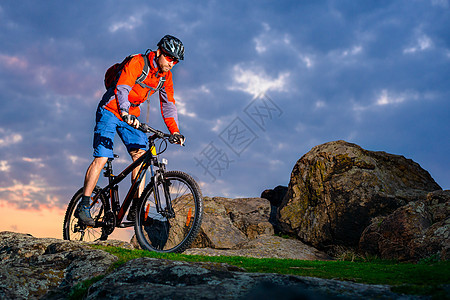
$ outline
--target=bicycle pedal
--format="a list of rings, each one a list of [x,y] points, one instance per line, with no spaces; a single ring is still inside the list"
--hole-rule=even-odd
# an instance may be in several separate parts
[[[131,227],[134,226],[134,222],[130,222],[124,221],[126,222],[122,222],[121,225],[120,223],[118,227],[121,228]]]
[[[95,225],[91,227],[96,227],[94,228],[98,227],[102,227],[106,226],[106,223],[102,221],[95,221]]]

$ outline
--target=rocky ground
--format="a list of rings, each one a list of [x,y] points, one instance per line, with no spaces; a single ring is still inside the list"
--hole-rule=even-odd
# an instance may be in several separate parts
[[[55,239],[40,239],[24,234],[9,232],[0,232],[0,299],[67,299],[72,288],[80,282],[98,276],[105,276],[89,288],[87,299],[140,299],[144,298],[181,299],[315,299],[359,299],[363,298],[396,299],[415,299],[419,297],[398,295],[390,291],[390,287],[382,285],[368,285],[356,283],[288,275],[248,273],[241,269],[226,264],[181,262],[149,258],[134,259],[111,272],[111,266],[118,258],[101,250],[92,249],[89,244]],[[132,248],[131,244],[118,241],[108,241],[99,243],[128,248]]]

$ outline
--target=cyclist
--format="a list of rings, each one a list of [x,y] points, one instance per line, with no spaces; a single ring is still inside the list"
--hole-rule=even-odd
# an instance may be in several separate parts
[[[161,113],[168,129],[172,135],[169,141],[180,144],[184,143],[184,136],[179,133],[177,110],[175,105],[173,84],[171,70],[175,64],[184,59],[184,46],[178,38],[167,34],[159,42],[157,51],[148,52],[150,72],[142,83],[145,85],[135,84],[137,79],[142,73],[145,64],[142,55],[133,56],[124,66],[116,84],[109,88],[103,96],[98,106],[96,114],[96,122],[93,145],[94,149],[94,158],[87,170],[84,183],[84,195],[76,209],[75,216],[86,225],[96,225],[90,213],[90,197],[97,183],[100,173],[108,159],[113,157],[113,142],[116,131],[134,161],[146,152],[147,138],[145,134],[137,129],[141,123],[137,118],[140,114],[139,105],[158,89],[159,91]],[[134,221],[134,206],[138,201],[134,201],[127,217],[128,221]],[[139,169],[134,169],[132,175],[134,179]],[[143,185],[140,186],[139,193],[141,193]]]

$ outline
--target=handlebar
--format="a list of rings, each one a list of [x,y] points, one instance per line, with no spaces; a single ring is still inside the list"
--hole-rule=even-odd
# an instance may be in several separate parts
[[[148,138],[154,140],[158,138],[164,139],[168,139],[170,143],[173,143],[180,144],[181,146],[185,146],[184,143],[184,136],[180,141],[180,143],[171,140],[172,135],[153,128],[150,126],[144,123],[140,123],[138,129],[145,133],[152,133],[154,134],[150,137]]]
[[[157,138],[169,138],[171,135],[155,129],[144,123],[140,123],[139,130],[140,130],[145,133],[153,133],[155,134]]]

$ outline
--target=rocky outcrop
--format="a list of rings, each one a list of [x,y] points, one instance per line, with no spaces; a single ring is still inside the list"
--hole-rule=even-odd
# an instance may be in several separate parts
[[[373,218],[390,214],[400,207],[425,198],[427,193],[441,189],[428,172],[422,169],[420,165],[402,156],[379,152],[367,151],[357,145],[342,141],[335,141],[314,147],[299,160],[293,168],[287,194],[278,210],[278,217],[282,231],[288,234],[294,235],[303,241],[320,249],[329,249],[334,246],[357,247],[362,233],[370,223]]]
[[[0,232],[0,299],[68,299],[72,292],[71,288],[83,281],[97,276],[97,281],[87,291],[87,299],[221,299],[334,299],[338,296],[347,299],[374,298],[395,299],[401,296],[391,292],[389,286],[369,285],[307,277],[273,274],[248,273],[244,270],[227,264],[182,262],[163,259],[145,258],[134,259],[114,269],[112,264],[117,261],[116,257],[101,250],[92,249],[87,243],[54,239],[40,239],[24,234],[8,232]],[[118,241],[106,241],[100,243],[120,247],[133,248],[130,244]],[[410,296],[406,298],[414,299],[414,296]]]
[[[199,237],[194,243],[193,247],[207,247],[221,249],[232,249],[237,245],[253,239],[262,234],[267,234],[271,235],[274,233],[272,225],[268,222],[270,211],[270,206],[265,199],[257,198],[242,198],[234,199],[218,197],[209,198],[204,196],[204,216]]]
[[[37,239],[30,235],[8,232],[0,232],[0,299],[38,299],[51,293],[63,294],[68,293],[73,286],[83,281],[99,275],[103,275],[118,258],[99,250],[95,250],[87,245],[72,241],[63,241],[56,239]],[[115,241],[113,245],[125,245],[126,243]]]
[[[268,222],[269,216],[269,205],[266,200],[259,198],[245,198],[233,199],[218,197],[203,197],[204,213],[201,228],[199,234],[190,247],[195,248],[232,249],[238,245],[253,239],[262,234],[273,235],[273,226]],[[131,242],[136,248],[140,248],[135,236],[133,236]]]
[[[369,226],[364,230],[359,243],[360,251],[366,253],[388,259],[411,260],[417,260],[429,257],[433,255],[443,260],[450,260],[450,190],[429,193],[426,199],[410,203],[395,210],[392,214],[375,218]]]
[[[328,255],[310,246],[306,245],[299,240],[282,238],[274,235],[274,230],[273,225],[269,222],[270,204],[267,199],[259,198],[242,198],[234,199],[218,197],[204,197],[204,214],[200,232],[190,249],[185,251],[186,254],[243,256],[266,258],[272,257],[314,260],[326,260],[331,259]],[[137,248],[140,248],[138,242],[134,236],[130,242]]]

